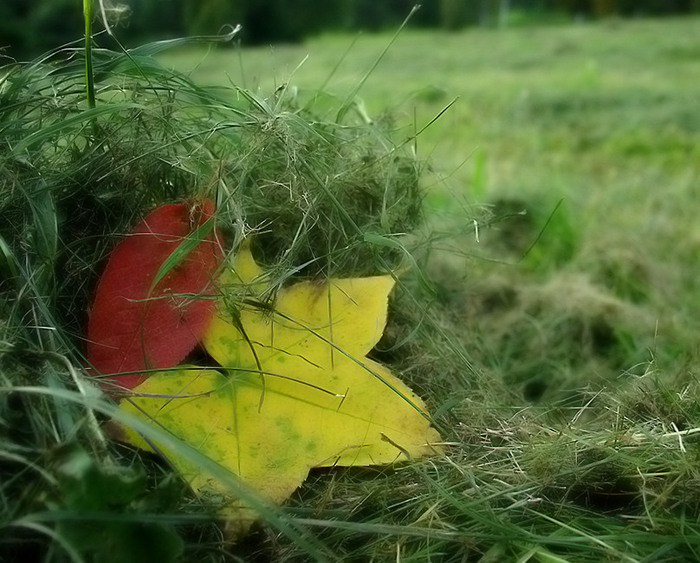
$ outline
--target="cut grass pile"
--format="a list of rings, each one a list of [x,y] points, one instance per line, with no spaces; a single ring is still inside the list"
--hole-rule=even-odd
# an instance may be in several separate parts
[[[80,55],[5,69],[0,84],[0,480],[0,554],[53,560],[184,560],[531,561],[673,561],[700,559],[700,422],[697,333],[700,304],[695,287],[700,236],[692,209],[698,186],[700,119],[691,101],[698,98],[697,18],[458,34],[403,33],[359,91],[363,99],[347,99],[390,38],[362,37],[342,59],[350,37],[324,36],[298,48],[167,52],[160,59],[187,71],[200,63],[191,80],[154,62],[163,45],[148,46],[130,56],[96,52],[97,106],[90,110],[84,100]],[[231,246],[253,232],[258,259],[274,267],[280,286],[293,278],[374,273],[403,265],[405,272],[391,302],[388,330],[374,353],[425,398],[448,445],[446,456],[394,467],[317,470],[283,510],[269,508],[249,537],[227,544],[209,518],[211,507],[199,505],[161,462],[107,441],[97,423],[114,409],[81,374],[84,320],[95,277],[115,239],[158,203],[205,196],[216,198],[220,229]],[[460,99],[432,125],[423,128],[458,95]],[[429,210],[422,222],[421,197]]]

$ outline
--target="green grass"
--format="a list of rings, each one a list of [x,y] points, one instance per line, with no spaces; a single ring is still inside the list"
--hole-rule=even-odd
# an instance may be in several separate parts
[[[508,31],[471,31],[449,35],[405,31],[358,93],[368,114],[377,120],[391,119],[398,138],[409,139],[456,99],[455,103],[415,140],[419,158],[428,159],[436,174],[425,179],[431,224],[436,232],[447,231],[451,237],[434,245],[453,249],[450,278],[441,281],[465,327],[489,341],[487,361],[519,380],[538,377],[514,372],[539,372],[539,377],[579,388],[592,379],[616,379],[620,371],[654,357],[676,371],[683,350],[693,349],[700,302],[692,293],[698,234],[691,203],[698,177],[700,118],[694,103],[699,93],[700,52],[693,38],[700,28],[700,19],[622,21],[563,27],[519,28]],[[286,83],[308,91],[323,85],[341,98],[361,78],[388,40],[387,36],[323,36],[302,46],[169,53],[164,60],[207,84],[240,84],[269,91]],[[568,374],[571,353],[568,344],[587,360],[599,353],[614,360],[608,370],[597,365],[577,366]],[[505,311],[490,311],[493,301],[513,301]],[[479,221],[480,244],[474,244],[473,218]],[[560,351],[555,337],[569,340]],[[536,348],[541,360],[531,362]],[[492,266],[491,259],[509,264]],[[473,353],[486,352],[481,344]]]
[[[97,105],[88,111],[80,83],[81,61],[12,74],[1,86],[0,213],[0,267],[5,268],[0,303],[0,555],[34,551],[49,560],[105,560],[108,554],[135,561],[133,546],[147,546],[141,557],[219,560],[496,561],[680,561],[700,558],[700,387],[697,382],[700,299],[696,293],[700,238],[694,207],[700,174],[698,18],[439,34],[404,30],[359,91],[359,100],[339,127],[335,116],[390,40],[388,35],[322,36],[305,44],[264,49],[188,49],[161,53],[160,60],[190,74],[197,86],[143,58],[96,56]],[[374,355],[403,377],[428,403],[449,446],[445,457],[389,468],[317,470],[282,510],[263,506],[263,522],[236,545],[226,545],[208,517],[208,508],[192,500],[162,464],[106,441],[95,423],[114,411],[81,377],[81,323],[98,267],[113,239],[154,203],[213,193],[221,204],[218,219],[231,242],[253,229],[265,232],[257,255],[277,268],[281,284],[312,256],[325,258],[300,275],[370,273],[401,260],[398,239],[421,270],[408,268],[392,301],[388,331]],[[417,172],[421,172],[427,220],[419,225],[415,203]],[[263,188],[272,177],[288,187],[281,199]],[[98,537],[121,539],[122,552]],[[314,203],[308,208],[288,206],[307,197]],[[73,523],[90,524],[89,534],[78,533]],[[335,96],[316,95],[321,86]]]

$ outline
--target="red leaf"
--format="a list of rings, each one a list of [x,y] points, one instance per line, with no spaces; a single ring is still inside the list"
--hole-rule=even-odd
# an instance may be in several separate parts
[[[200,204],[173,204],[161,206],[148,215],[113,251],[98,284],[88,324],[87,358],[97,374],[112,376],[107,379],[125,388],[133,388],[146,379],[147,374],[121,372],[140,372],[147,369],[169,368],[180,362],[196,346],[214,311],[215,300],[207,297],[214,294],[212,282],[222,255],[220,243],[212,231],[152,287],[163,263],[186,239],[213,214],[213,204],[207,200]]]

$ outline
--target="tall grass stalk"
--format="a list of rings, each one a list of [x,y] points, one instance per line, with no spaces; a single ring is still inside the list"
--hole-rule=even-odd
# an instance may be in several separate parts
[[[94,77],[92,51],[93,45],[92,29],[93,11],[93,0],[83,0],[84,34],[85,70],[85,82],[88,105],[91,109],[95,107],[95,96]]]

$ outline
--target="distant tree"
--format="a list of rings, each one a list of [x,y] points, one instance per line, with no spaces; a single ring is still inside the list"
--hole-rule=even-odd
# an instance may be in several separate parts
[[[310,34],[327,28],[336,29],[348,24],[352,19],[352,0],[330,0],[320,3],[313,0],[298,0],[291,2],[283,0],[184,0],[184,27],[189,34],[215,34],[225,25],[241,25],[243,29],[241,36],[246,43],[254,43],[284,41],[297,41]]]
[[[0,0],[0,48],[5,48],[8,54],[18,59],[28,59],[67,43],[81,40],[84,28],[83,23],[82,0]],[[117,20],[113,17],[116,12],[108,12],[109,21],[120,41],[128,46],[144,41],[178,35],[183,35],[185,31],[182,25],[183,0],[123,0],[114,4],[126,4],[127,8],[125,15]],[[101,36],[96,40],[103,45],[112,46],[106,36]],[[102,27],[98,22],[95,26],[95,31],[99,32]]]
[[[74,0],[52,0],[32,4],[22,28],[25,39],[24,49],[28,55],[36,55],[45,51],[80,39],[83,32],[82,2]]]
[[[527,0],[520,2],[516,0],[440,0],[440,25],[444,28],[453,30],[476,24],[486,27],[502,27],[506,25],[511,7],[523,8],[522,4],[528,4]]]
[[[467,26],[475,21],[475,13],[473,3],[467,2],[463,0],[440,0],[440,21],[441,27],[450,30],[456,30]]]
[[[75,0],[40,0],[36,2],[28,2],[24,0],[0,0],[0,46],[5,54],[20,60],[32,58],[48,50],[69,42],[79,39],[82,28],[82,5]]]
[[[413,18],[411,24],[417,27],[440,27],[440,2],[433,0],[432,1],[420,3],[420,8]]]
[[[592,11],[595,16],[599,17],[604,16],[608,16],[614,14],[619,13],[619,8],[617,0],[592,0]]]
[[[115,33],[121,42],[128,47],[148,40],[187,35],[216,34],[227,24],[243,26],[242,39],[246,44],[296,41],[326,30],[376,30],[396,28],[419,0],[223,0],[109,0],[115,5],[126,4],[131,12],[130,16],[112,22]],[[510,10],[525,13],[555,12],[588,17],[680,14],[700,11],[700,0],[424,0],[421,8],[408,25],[459,29],[469,25],[503,26]],[[82,0],[0,0],[0,53],[23,59],[32,58],[48,50],[81,38],[83,33]],[[103,36],[97,41],[106,46],[114,46]]]
[[[247,0],[185,0],[183,7],[183,27],[189,35],[210,35],[219,31],[221,27],[227,24],[234,25],[241,22],[243,16],[252,2]]]
[[[29,7],[28,3],[24,0],[3,0],[0,4],[0,54],[4,51],[10,54],[18,53],[26,49],[26,23],[28,15]]]
[[[133,41],[142,41],[167,38],[186,35],[186,29],[183,22],[184,0],[131,0],[130,12],[127,25],[119,30],[120,37],[124,34]]]
[[[689,13],[700,11],[700,0],[548,0],[547,4],[549,9],[561,11],[577,16],[605,17],[611,15],[631,16],[636,15],[665,15]]]

